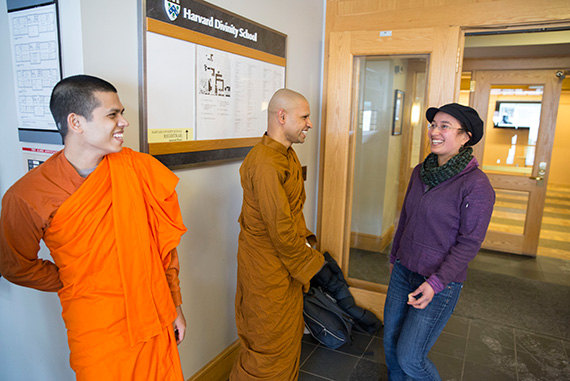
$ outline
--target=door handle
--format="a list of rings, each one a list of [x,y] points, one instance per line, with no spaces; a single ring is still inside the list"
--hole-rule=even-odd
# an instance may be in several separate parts
[[[542,176],[537,176],[535,177],[529,177],[530,179],[539,181],[544,179],[543,178]]]

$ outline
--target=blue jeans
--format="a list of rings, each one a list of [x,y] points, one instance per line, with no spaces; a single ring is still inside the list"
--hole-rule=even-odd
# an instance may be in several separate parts
[[[384,310],[384,345],[386,362],[390,381],[408,380],[441,380],[436,367],[427,357],[428,353],[438,338],[454,310],[462,288],[462,283],[451,283],[441,292],[437,293],[425,309],[417,309],[408,305],[408,294],[416,290],[420,285],[426,281],[425,277],[409,270],[396,261],[391,275]]]

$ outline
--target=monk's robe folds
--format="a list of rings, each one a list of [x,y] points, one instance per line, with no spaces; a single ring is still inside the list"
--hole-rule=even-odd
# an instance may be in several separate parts
[[[176,345],[171,325],[177,315],[165,273],[171,262],[171,255],[186,230],[182,222],[175,189],[178,180],[175,175],[153,159],[124,148],[121,153],[107,155],[96,169],[70,197],[60,206],[45,234],[44,239],[59,270],[59,274],[63,287],[58,292],[63,310],[62,315],[68,330],[68,339],[71,352],[71,366],[76,371],[78,379],[105,379],[103,375],[117,379],[126,379],[119,375],[135,374],[144,375],[144,379],[182,379]],[[168,375],[174,366],[176,376]]]
[[[303,212],[305,197],[301,166],[293,148],[287,148],[265,135],[260,143],[251,150],[240,169],[241,180],[244,194],[242,212],[239,221],[241,229],[239,237],[238,260],[238,278],[236,296],[236,323],[241,344],[238,360],[232,371],[231,380],[297,380],[302,336],[304,328],[302,291],[324,262],[323,255],[306,245],[307,240],[314,242],[315,237],[306,227]]]

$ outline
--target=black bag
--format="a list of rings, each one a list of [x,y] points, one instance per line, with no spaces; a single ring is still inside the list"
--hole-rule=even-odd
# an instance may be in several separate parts
[[[316,287],[310,287],[309,292],[304,295],[304,307],[303,311],[305,324],[313,337],[328,348],[335,349],[343,345],[352,341],[351,335],[354,325],[354,321],[351,316],[342,310],[337,304],[335,299],[320,288]]]
[[[377,318],[375,314],[370,311],[356,305],[354,298],[350,292],[348,284],[344,278],[342,271],[332,256],[326,251],[324,255],[326,262],[319,272],[311,279],[311,287],[318,287],[336,300],[339,307],[351,316],[355,324],[355,328],[367,333],[372,334],[378,331],[382,326],[381,320]]]

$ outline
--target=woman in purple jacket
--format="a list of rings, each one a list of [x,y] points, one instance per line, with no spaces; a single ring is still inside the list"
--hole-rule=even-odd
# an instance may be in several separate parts
[[[426,113],[431,150],[424,162],[415,167],[409,184],[392,248],[390,259],[391,276],[384,311],[384,347],[390,380],[441,380],[436,367],[426,356],[436,341],[454,310],[466,277],[468,264],[476,255],[484,239],[493,209],[495,193],[487,177],[478,167],[478,163],[472,154],[472,147],[483,137],[483,122],[474,109],[453,102],[438,108],[429,108]]]

